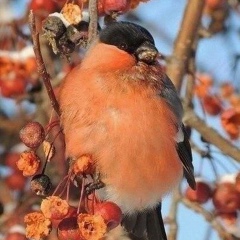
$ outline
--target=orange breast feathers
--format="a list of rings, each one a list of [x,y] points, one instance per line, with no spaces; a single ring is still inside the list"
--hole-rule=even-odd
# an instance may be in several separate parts
[[[61,121],[64,130],[66,142],[66,155],[76,157],[86,153],[92,155],[101,174],[101,179],[106,185],[106,190],[102,197],[116,202],[125,211],[140,210],[146,207],[154,206],[182,177],[182,166],[176,150],[175,136],[177,131],[176,126],[177,119],[167,105],[165,101],[158,96],[156,88],[144,83],[138,79],[139,74],[136,69],[134,57],[114,47],[102,45],[91,49],[82,64],[70,72],[63,83],[60,93]],[[116,55],[115,62],[108,62],[108,59],[113,59],[112,54]],[[101,56],[97,54],[101,49]],[[100,57],[94,62],[96,56]]]

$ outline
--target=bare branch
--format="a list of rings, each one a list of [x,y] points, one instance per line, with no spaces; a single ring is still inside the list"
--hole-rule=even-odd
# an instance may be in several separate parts
[[[178,207],[180,199],[179,190],[177,187],[173,192],[171,202],[172,200],[168,216],[169,228],[168,236],[168,240],[175,240],[177,239],[178,225],[177,221]]]
[[[223,228],[220,223],[216,220],[215,215],[210,212],[206,210],[200,205],[196,203],[192,202],[185,198],[182,198],[181,201],[186,207],[191,209],[200,214],[206,219],[206,221],[210,223],[212,227],[216,230],[221,238],[221,239],[226,240],[234,240],[234,237]]]
[[[189,58],[191,56],[193,43],[197,35],[201,20],[203,8],[206,1],[200,0],[189,0],[185,11],[182,23],[180,27],[180,30],[176,39],[172,56],[169,61],[167,68],[167,73],[170,78],[173,82],[179,92],[181,87],[183,78],[186,72],[187,67]]]
[[[33,47],[36,58],[37,65],[38,69],[38,71],[43,80],[45,86],[53,108],[56,112],[59,116],[60,114],[59,105],[56,99],[50,80],[50,76],[46,69],[41,52],[41,49],[39,39],[39,34],[36,29],[36,26],[35,17],[32,11],[30,11],[29,18],[29,22],[32,36],[33,42]]]
[[[196,115],[192,109],[188,108],[186,110],[185,108],[185,113],[184,120],[185,124],[195,129],[210,143],[214,145],[218,148],[225,154],[231,157],[237,161],[240,162],[240,150],[229,141],[223,137],[214,129],[207,125],[206,124],[203,120]]]
[[[97,36],[98,20],[97,2],[97,1],[98,0],[89,0],[89,10],[90,20],[88,32],[88,47],[92,42]]]

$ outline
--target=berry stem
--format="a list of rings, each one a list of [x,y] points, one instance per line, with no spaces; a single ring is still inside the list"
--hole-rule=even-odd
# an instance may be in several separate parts
[[[82,181],[81,188],[80,197],[78,205],[77,214],[81,213],[80,212],[80,209],[83,197],[84,193],[85,183],[85,178],[83,178]]]
[[[63,179],[57,186],[52,195],[52,196],[56,195],[57,192],[62,185],[67,178],[68,180],[69,175],[66,175]]]

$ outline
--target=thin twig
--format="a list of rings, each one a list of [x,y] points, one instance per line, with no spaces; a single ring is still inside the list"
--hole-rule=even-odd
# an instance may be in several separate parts
[[[223,240],[232,240],[234,239],[231,234],[226,231],[216,219],[215,215],[205,209],[200,205],[196,203],[192,202],[185,198],[182,198],[181,201],[187,208],[191,209],[200,214],[204,217],[206,221],[210,223],[211,225],[217,232],[221,238]]]
[[[169,223],[168,240],[175,240],[177,239],[178,225],[177,220],[178,208],[180,199],[179,190],[177,187],[173,192],[172,195],[171,204],[168,216]]]
[[[49,97],[50,99],[51,104],[53,108],[60,117],[59,103],[58,105],[58,103],[55,96],[50,80],[50,76],[46,69],[41,52],[41,49],[39,39],[39,34],[36,29],[36,26],[35,17],[32,11],[30,11],[29,17],[29,21],[31,32],[32,37],[33,41],[33,48],[36,58],[37,65],[38,69],[38,71],[43,80],[45,86]]]
[[[89,11],[90,19],[88,31],[88,47],[97,36],[98,30],[97,32],[98,26],[98,19],[97,2],[99,1],[95,0],[89,0]]]

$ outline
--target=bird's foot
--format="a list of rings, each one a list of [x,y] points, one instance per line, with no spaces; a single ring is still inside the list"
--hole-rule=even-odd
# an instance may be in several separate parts
[[[96,190],[103,188],[105,185],[100,179],[95,179],[94,181],[90,183],[85,186],[85,191],[87,195],[91,194],[92,193]]]

